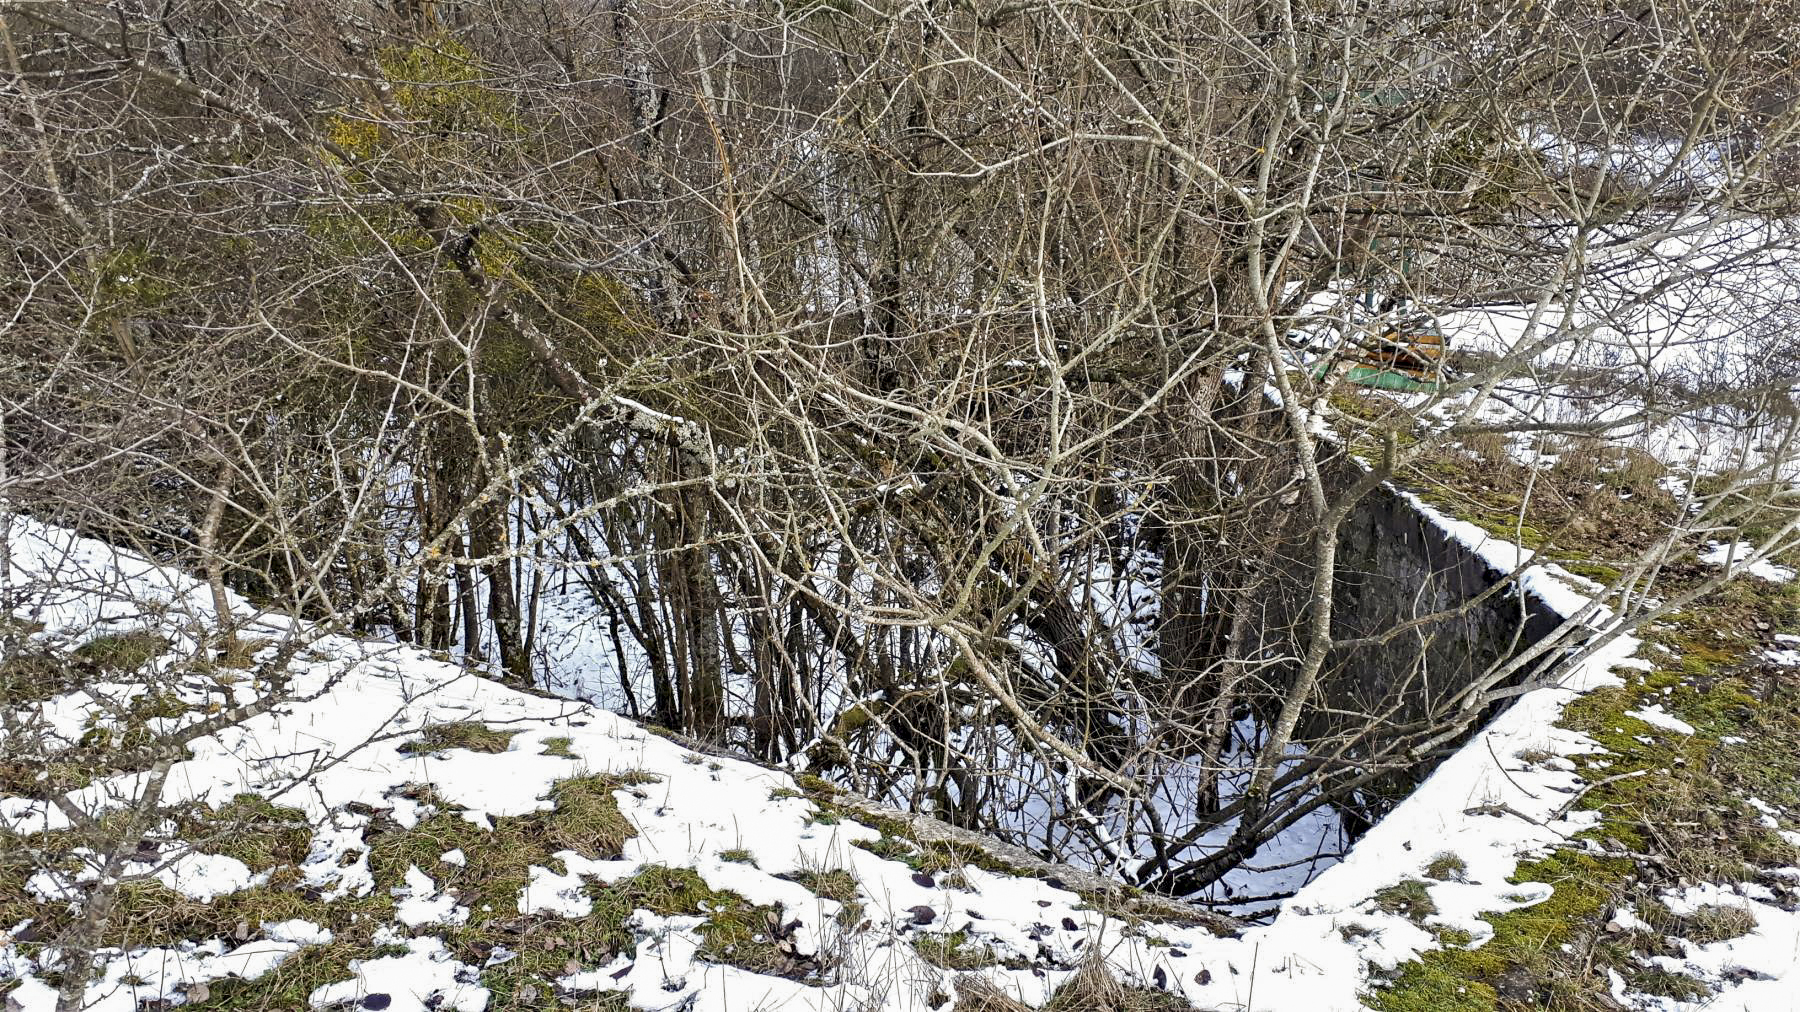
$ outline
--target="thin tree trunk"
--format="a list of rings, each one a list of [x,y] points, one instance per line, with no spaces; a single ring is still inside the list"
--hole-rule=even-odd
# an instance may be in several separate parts
[[[229,462],[220,461],[215,475],[211,498],[199,537],[199,544],[215,615],[216,631],[220,638],[218,649],[222,656],[234,656],[238,649],[235,633],[235,626],[224,581],[224,566],[218,551],[219,534],[228,498],[232,472]]]
[[[479,563],[488,585],[488,619],[494,631],[497,656],[504,676],[512,685],[529,686],[532,681],[529,659],[524,652],[521,640],[520,605],[511,568],[510,533],[504,508],[500,504],[492,503],[477,510],[471,527],[480,534],[473,554],[484,561]]]

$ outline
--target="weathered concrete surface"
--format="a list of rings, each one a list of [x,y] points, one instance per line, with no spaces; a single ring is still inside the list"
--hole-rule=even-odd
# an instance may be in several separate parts
[[[1361,707],[1402,707],[1397,717],[1415,716],[1461,689],[1494,665],[1542,638],[1562,621],[1546,605],[1514,584],[1506,586],[1482,600],[1476,600],[1505,577],[1421,516],[1407,500],[1385,486],[1364,500],[1340,531],[1333,637],[1340,640],[1381,636],[1424,616],[1453,613],[1375,645],[1337,651],[1330,661],[1332,698]]]
[[[1427,519],[1399,492],[1384,485],[1365,497],[1340,529],[1333,629],[1335,641],[1386,636],[1380,643],[1333,649],[1320,685],[1321,698],[1330,700],[1333,713],[1313,713],[1302,726],[1302,736],[1320,741],[1366,721],[1361,715],[1379,715],[1378,728],[1389,728],[1418,719],[1450,702],[1456,694],[1506,660],[1539,641],[1562,623],[1562,617]],[[1353,832],[1372,824],[1427,776],[1448,751],[1383,778],[1364,793],[1365,806],[1340,809]],[[1515,684],[1558,657],[1553,651],[1539,664],[1510,678]],[[1495,705],[1469,728],[1471,734],[1500,711]],[[1351,747],[1352,759],[1364,750]]]

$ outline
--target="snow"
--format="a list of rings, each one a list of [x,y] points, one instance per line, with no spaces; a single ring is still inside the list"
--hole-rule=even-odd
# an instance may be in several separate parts
[[[1724,988],[1721,993],[1698,1002],[1671,1005],[1678,1009],[1732,1010],[1736,1012],[1765,1012],[1800,1009],[1800,987],[1795,979],[1800,960],[1800,912],[1789,911],[1753,896],[1754,887],[1702,883],[1658,897],[1676,916],[1686,916],[1705,906],[1721,906],[1739,909],[1753,916],[1756,926],[1743,936],[1700,945],[1682,938],[1673,939],[1683,954],[1650,957],[1650,963],[1664,970],[1684,974]]]
[[[1345,856],[1282,903],[1277,917],[1232,939],[1177,924],[1140,923],[1132,933],[1075,894],[1042,881],[963,867],[958,888],[856,846],[881,834],[851,818],[822,822],[785,773],[727,759],[698,756],[620,717],[584,704],[523,693],[402,646],[320,635],[292,663],[295,700],[191,743],[193,757],[172,765],[165,800],[221,805],[248,790],[301,809],[317,828],[300,875],[328,899],[372,891],[365,836],[374,809],[408,826],[425,810],[397,792],[420,781],[476,824],[550,808],[551,785],[574,774],[645,772],[657,781],[613,794],[635,832],[615,861],[558,852],[554,866],[533,866],[518,911],[574,918],[591,910],[584,882],[617,882],[652,864],[691,869],[711,887],[782,909],[795,955],[842,954],[843,970],[825,982],[787,980],[710,962],[700,954],[699,918],[634,912],[635,953],[605,965],[581,967],[563,982],[584,992],[623,991],[641,1008],[925,1011],[933,994],[954,994],[953,974],[922,961],[908,943],[921,933],[960,932],[1025,967],[985,971],[1002,990],[1040,1003],[1072,966],[1095,950],[1128,983],[1162,982],[1194,1006],[1251,1008],[1314,1011],[1358,1009],[1374,968],[1393,968],[1438,944],[1434,929],[1458,927],[1479,940],[1492,930],[1480,915],[1540,902],[1550,884],[1508,882],[1522,858],[1558,847],[1595,820],[1590,811],[1552,818],[1582,782],[1565,757],[1599,750],[1586,736],[1554,726],[1564,706],[1584,691],[1620,682],[1613,670],[1636,665],[1636,641],[1622,635],[1601,646],[1557,684],[1533,688],[1443,763]],[[389,1009],[484,1008],[479,968],[455,960],[438,933],[470,916],[425,868],[407,869],[396,919],[379,937],[405,951],[355,962],[352,976],[314,991],[313,1006],[387,996]],[[219,939],[104,954],[104,974],[88,991],[93,1008],[129,1010],[140,1000],[178,1000],[192,984],[230,975],[259,976],[302,947],[330,941],[330,932],[306,920],[262,925],[264,936],[230,949]],[[177,613],[202,614],[210,605],[197,583],[103,546],[15,517],[15,570],[66,557],[124,598],[157,595]],[[1723,980],[1722,1008],[1785,1008],[1800,931],[1793,915],[1744,895],[1758,922],[1750,937],[1688,951],[1683,958],[1708,974],[1752,964],[1774,979]],[[1610,618],[1553,565],[1419,504],[1420,512],[1553,607],[1603,629]],[[186,854],[152,873],[185,895],[210,899],[251,885],[256,877],[235,858]],[[505,752],[410,755],[401,749],[426,724],[474,719],[515,732]],[[70,593],[36,605],[45,638],[91,635],[100,619],[145,613]],[[816,896],[791,876],[843,868],[855,882],[867,929],[844,931],[838,902]],[[8,998],[25,1011],[55,1007],[34,956],[0,943],[0,968],[21,980]],[[126,772],[69,793],[64,803],[93,814],[130,805],[143,778]],[[64,809],[41,800],[0,798],[0,818],[13,832],[34,833],[67,825]],[[1422,880],[1438,910],[1421,925],[1376,905],[1383,887]],[[44,703],[50,725],[79,727],[94,698],[84,690]],[[264,636],[308,635],[301,626],[234,604]],[[1423,870],[1446,851],[1464,862],[1459,881],[1427,881]],[[35,875],[33,891],[58,902],[81,881]],[[1674,731],[1679,721],[1653,706],[1636,716]],[[550,737],[567,739],[568,758],[543,754]],[[742,849],[753,861],[721,861],[721,852]],[[438,862],[455,867],[468,858],[450,850]]]
[[[436,925],[454,926],[466,923],[470,913],[468,907],[458,905],[453,896],[438,892],[435,882],[415,865],[411,865],[405,874],[403,887],[395,890],[395,895],[401,899],[396,908],[396,919],[409,927]]]
[[[331,931],[305,919],[297,918],[279,922],[263,922],[261,927],[266,938],[275,941],[293,942],[303,945],[316,945],[330,943],[334,937]]]
[[[1733,542],[1729,543],[1711,542],[1707,551],[1701,553],[1699,557],[1702,562],[1715,566],[1728,567],[1771,582],[1788,582],[1796,576],[1794,568],[1776,564],[1757,556],[1755,547],[1747,542]]]
[[[564,851],[554,855],[570,867],[567,873],[557,873],[541,866],[531,866],[528,873],[528,883],[520,892],[517,907],[521,914],[548,913],[566,917],[584,917],[592,911],[592,902],[585,892],[583,872],[596,875],[606,867],[598,862],[592,862],[571,851]]]
[[[150,947],[116,955],[106,963],[98,978],[89,984],[82,999],[82,1012],[139,1012],[141,1002],[148,1003],[163,999],[178,999],[195,985],[227,977],[255,979],[264,975],[302,947],[296,942],[258,939],[229,950],[219,939],[170,947]],[[56,991],[34,976],[24,976],[20,987],[7,994],[8,1007],[30,1012],[56,1009]]]
[[[175,891],[204,902],[251,887],[260,881],[241,860],[223,855],[188,853],[167,862],[126,860],[125,874],[152,878]],[[46,870],[35,872],[26,882],[26,892],[43,902],[68,902],[80,896],[83,884],[94,881],[99,875],[93,868],[98,856],[85,848],[76,848],[71,855],[82,860],[82,867],[73,872]]]
[[[1696,731],[1693,726],[1669,713],[1659,704],[1652,704],[1627,713],[1627,716],[1641,720],[1649,724],[1686,735],[1693,735]]]
[[[569,975],[558,982],[577,991],[623,991],[629,994],[633,1007],[649,1009],[678,1008],[702,1012],[738,1012],[745,1009],[818,1008],[814,987],[733,967],[707,963],[698,957],[697,928],[703,918],[682,916],[663,917],[640,910],[630,922],[642,935],[633,957],[622,957],[606,967]],[[846,991],[852,993],[871,991],[864,986],[849,986]]]
[[[355,978],[316,988],[309,997],[309,1004],[316,1009],[344,1003],[360,1003],[360,1008],[384,1008],[391,1012],[428,1012],[451,1009],[461,1012],[484,1012],[490,993],[478,984],[478,970],[453,959],[441,939],[432,936],[406,940],[406,954],[351,962]],[[391,999],[383,1006],[376,997],[383,995]]]

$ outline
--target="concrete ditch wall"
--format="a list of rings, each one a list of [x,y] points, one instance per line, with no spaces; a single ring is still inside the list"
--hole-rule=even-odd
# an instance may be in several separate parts
[[[1336,641],[1382,636],[1425,616],[1443,616],[1374,644],[1334,649],[1321,680],[1321,696],[1332,701],[1333,714],[1313,714],[1300,727],[1300,737],[1323,741],[1365,721],[1364,715],[1382,715],[1389,725],[1405,724],[1442,705],[1498,663],[1535,644],[1563,623],[1563,615],[1496,569],[1472,546],[1449,534],[1399,491],[1383,485],[1361,501],[1340,530],[1333,630]],[[1446,753],[1384,778],[1364,793],[1364,805],[1339,809],[1353,835],[1359,835],[1417,787]],[[1307,567],[1296,562],[1284,584],[1276,611],[1297,616],[1305,593]],[[1472,725],[1471,735],[1505,708],[1497,704]],[[1482,594],[1504,580],[1507,584],[1483,599]],[[1553,663],[1559,656],[1553,652],[1539,663]],[[1532,673],[1526,670],[1512,680],[1516,683]]]

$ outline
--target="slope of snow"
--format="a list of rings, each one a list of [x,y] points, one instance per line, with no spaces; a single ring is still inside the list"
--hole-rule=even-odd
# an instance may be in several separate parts
[[[364,834],[376,809],[408,827],[428,812],[399,789],[420,782],[473,823],[546,809],[556,781],[585,773],[648,773],[655,782],[613,793],[635,833],[616,860],[592,860],[565,851],[560,868],[534,867],[518,908],[575,917],[585,912],[582,881],[617,882],[652,864],[693,869],[710,887],[781,908],[797,954],[841,953],[841,970],[824,982],[789,980],[707,961],[700,953],[699,918],[634,913],[635,952],[603,965],[577,965],[560,983],[578,993],[624,991],[637,1008],[942,1010],[956,974],[923,961],[909,942],[923,933],[960,932],[1021,968],[980,971],[1025,1002],[1039,1003],[1095,950],[1126,982],[1178,992],[1195,1007],[1315,1011],[1359,1008],[1373,968],[1391,968],[1438,943],[1429,928],[1457,927],[1483,938],[1481,913],[1532,904],[1549,895],[1550,885],[1506,882],[1522,857],[1563,844],[1593,816],[1552,817],[1581,782],[1565,760],[1522,761],[1521,754],[1571,755],[1597,747],[1581,735],[1552,726],[1578,692],[1616,680],[1609,669],[1630,663],[1634,642],[1620,637],[1556,685],[1527,692],[1334,865],[1286,902],[1273,922],[1224,939],[1197,927],[1154,923],[1129,926],[1048,882],[963,867],[958,888],[852,844],[882,835],[853,819],[826,819],[783,772],[696,754],[601,709],[518,691],[407,648],[325,634],[314,638],[290,665],[294,699],[191,743],[193,757],[173,765],[164,801],[199,800],[216,807],[248,791],[303,810],[317,829],[301,875],[325,897],[364,895],[374,888]],[[205,593],[193,579],[16,516],[11,541],[14,588],[51,574],[86,573],[89,589],[31,596],[16,610],[44,624],[35,637],[69,644],[106,629],[157,623],[182,650],[184,622],[210,620]],[[353,976],[314,991],[312,1005],[387,995],[390,1009],[486,1007],[480,967],[457,961],[443,935],[469,911],[439,887],[432,868],[409,869],[396,921],[381,930],[392,948],[353,964]],[[127,1012],[147,1000],[183,1001],[195,985],[230,975],[255,978],[330,933],[304,921],[264,925],[259,939],[174,939],[166,947],[107,952],[86,1007]],[[1421,925],[1375,905],[1382,888],[1413,879],[1446,850],[1464,859],[1463,881],[1427,882],[1438,911]],[[18,979],[7,1000],[31,1012],[56,1004],[43,975],[53,956],[0,935],[0,980]],[[514,733],[505,751],[410,754],[402,748],[428,725],[466,719]],[[158,876],[172,888],[205,900],[250,884],[242,862],[194,853]],[[857,926],[839,924],[841,906],[784,876],[829,869],[849,871],[864,915]],[[65,803],[90,814],[130,803],[145,774],[124,772],[69,793]],[[45,801],[0,798],[0,820],[15,833],[39,833],[67,825],[65,810]],[[42,705],[49,726],[79,728],[93,711],[93,689],[56,696]],[[1527,583],[1564,609],[1588,603],[1549,569],[1528,568]],[[1517,564],[1519,550],[1443,521],[1498,567]],[[1773,953],[1798,936],[1794,923],[1758,913],[1760,944]],[[73,896],[81,878],[47,868],[39,881],[47,904]],[[1747,1009],[1794,983],[1779,978],[1742,984]],[[269,637],[312,634],[279,616],[258,617],[251,629]],[[231,690],[245,703],[254,692],[241,682]],[[183,687],[184,696],[207,700],[205,688]]]

